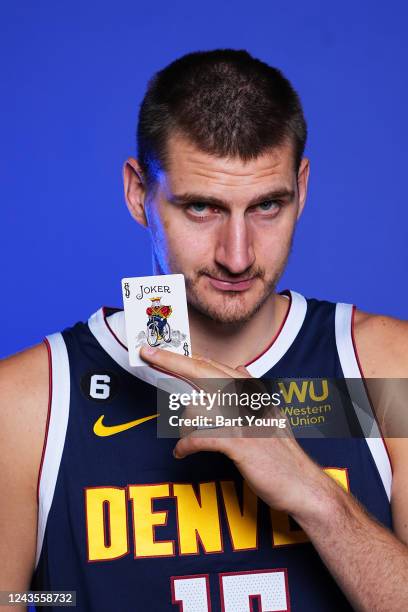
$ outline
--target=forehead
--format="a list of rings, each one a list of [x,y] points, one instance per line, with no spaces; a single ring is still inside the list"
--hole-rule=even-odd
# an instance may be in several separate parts
[[[247,198],[254,194],[271,189],[291,189],[296,178],[293,159],[293,148],[289,143],[271,149],[254,159],[245,162],[239,158],[217,157],[201,150],[186,138],[180,135],[171,135],[168,141],[166,169],[159,172],[159,183],[165,194],[169,195],[187,191],[193,193],[195,192],[225,199],[233,197],[235,202],[238,197]]]

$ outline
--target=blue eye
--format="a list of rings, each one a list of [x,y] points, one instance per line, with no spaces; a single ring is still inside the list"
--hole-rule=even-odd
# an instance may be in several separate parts
[[[190,205],[194,212],[200,213],[204,212],[207,207],[207,204],[201,203],[195,203]]]
[[[264,211],[268,211],[272,209],[273,207],[277,207],[280,205],[275,201],[265,201],[267,202],[263,202],[258,206]]]

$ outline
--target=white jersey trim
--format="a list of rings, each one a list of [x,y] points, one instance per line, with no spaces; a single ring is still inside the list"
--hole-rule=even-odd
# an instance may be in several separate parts
[[[356,415],[364,432],[370,430],[369,436],[365,438],[370,451],[379,473],[389,500],[391,499],[392,470],[386,447],[372,410],[371,405],[364,386],[354,347],[352,335],[353,304],[337,303],[335,317],[335,330],[337,349],[341,365],[345,379],[361,379],[361,385],[358,391],[358,397],[356,397],[356,387],[354,383],[352,395],[356,401],[352,401]]]
[[[157,370],[147,365],[134,367],[129,364],[128,352],[126,346],[126,337],[123,311],[116,312],[106,318],[104,314],[105,309],[101,308],[89,318],[88,324],[91,331],[99,343],[112,358],[128,372],[149,383],[169,391],[169,385],[171,381],[171,391],[181,390],[181,392],[188,391],[192,387],[186,387],[185,381],[174,382],[174,376]],[[307,312],[307,301],[302,295],[290,290],[290,303],[288,313],[279,333],[268,349],[246,367],[249,373],[256,377],[260,377],[271,369],[285,354],[294,341],[302,326]]]
[[[68,422],[70,399],[70,370],[67,349],[61,333],[56,333],[46,337],[50,350],[51,361],[50,365],[51,393],[49,409],[49,417],[39,484],[39,499],[37,533],[37,542],[35,568],[37,567],[41,553],[47,521],[53,498],[64,446]]]
[[[140,379],[146,382],[162,389],[170,393],[190,393],[193,387],[184,380],[150,366],[130,366],[128,351],[125,345],[124,311],[121,311],[110,316],[108,323],[104,313],[104,309],[101,308],[89,318],[88,325],[90,330],[98,342],[107,353],[115,361],[126,371]],[[114,328],[110,327],[111,320],[114,316]]]
[[[285,354],[293,343],[299,332],[303,324],[307,310],[307,302],[303,295],[291,290],[290,292],[291,302],[286,319],[278,335],[267,350],[245,368],[253,377],[260,377],[273,368]]]

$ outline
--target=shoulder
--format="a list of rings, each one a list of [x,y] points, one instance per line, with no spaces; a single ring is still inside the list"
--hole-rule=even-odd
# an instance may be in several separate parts
[[[356,309],[354,315],[354,341],[363,373],[366,378],[400,378],[408,377],[408,321],[406,321],[388,316],[372,314]]]
[[[37,391],[45,385],[48,389],[48,374],[49,370],[48,361],[48,354],[46,342],[41,343],[5,358],[0,360],[0,382],[1,398],[6,393],[9,398],[17,401],[22,399],[24,395],[32,396],[33,391]],[[27,400],[27,396],[23,399]]]
[[[400,419],[405,412],[404,398],[406,397],[408,378],[408,322],[388,316],[371,314],[356,309],[354,317],[354,337],[356,350],[363,374],[366,379],[371,401],[384,436],[386,437],[387,446],[394,470],[393,483],[394,497],[401,474],[406,472],[405,466],[408,459],[408,434],[406,418]],[[404,488],[407,480],[404,475]]]
[[[22,471],[21,478],[27,486],[36,488],[38,472],[41,457],[48,411],[49,385],[49,368],[47,347],[44,342],[0,361],[0,446],[3,463],[7,461],[12,464],[14,458],[17,462],[14,467],[21,467]]]

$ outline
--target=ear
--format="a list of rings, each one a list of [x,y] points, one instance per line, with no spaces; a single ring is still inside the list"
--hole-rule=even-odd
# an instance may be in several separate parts
[[[306,199],[307,193],[308,182],[310,170],[310,164],[309,159],[303,158],[300,165],[297,178],[299,197],[299,208],[298,212],[297,219],[299,219],[304,207]]]
[[[146,187],[142,171],[137,160],[133,158],[128,158],[123,165],[123,173],[124,193],[127,206],[132,217],[140,224],[145,227],[148,225],[145,210]]]

